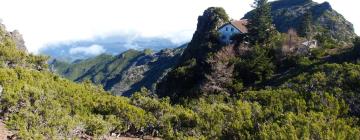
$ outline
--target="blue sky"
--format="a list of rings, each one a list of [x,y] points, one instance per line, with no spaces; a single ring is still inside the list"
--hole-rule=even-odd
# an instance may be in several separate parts
[[[197,18],[207,7],[214,6],[224,7],[232,19],[240,19],[247,11],[252,10],[250,6],[253,0],[30,0],[0,0],[2,6],[0,9],[0,17],[9,30],[18,29],[23,35],[29,50],[36,53],[40,48],[45,46],[50,43],[72,41],[97,37],[106,36],[113,34],[137,34],[140,36],[150,37],[159,36],[171,39],[174,42],[182,42],[190,39],[196,27]],[[348,20],[354,24],[358,35],[360,31],[360,19],[356,14],[360,12],[358,7],[359,3],[357,0],[329,0],[333,8],[345,16]],[[322,2],[325,0],[314,0],[318,2]]]

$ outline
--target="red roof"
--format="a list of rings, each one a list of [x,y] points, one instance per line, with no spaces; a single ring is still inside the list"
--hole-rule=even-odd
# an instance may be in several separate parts
[[[239,20],[231,21],[230,24],[231,24],[243,33],[248,33],[247,27],[245,26],[249,23],[248,22],[245,18],[245,20]]]

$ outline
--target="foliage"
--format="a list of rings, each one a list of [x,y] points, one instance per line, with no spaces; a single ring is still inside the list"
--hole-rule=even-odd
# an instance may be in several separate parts
[[[102,90],[102,88],[88,83],[77,84],[53,74],[47,68],[47,57],[32,55],[17,49],[11,39],[6,38],[0,44],[0,59],[4,66],[0,68],[0,85],[2,88],[0,101],[1,115],[9,129],[14,131],[17,136],[22,139],[62,139],[78,137],[83,134],[99,137],[113,133],[123,133],[127,131],[131,128],[135,131],[138,131],[152,122],[152,116],[147,114],[143,109],[132,106],[127,98],[114,96]]]
[[[4,88],[1,100],[1,108],[5,114],[4,116],[9,119],[6,123],[10,129],[18,131],[19,138],[39,138],[43,139],[72,137],[76,136],[75,131],[80,131],[84,129],[84,133],[96,136],[100,136],[114,132],[122,133],[127,131],[129,127],[133,127],[137,130],[145,126],[145,122],[149,121],[152,116],[147,116],[144,110],[132,106],[126,98],[113,96],[105,92],[100,88],[87,83],[81,84],[76,84],[47,72],[41,72],[21,69],[0,69],[1,78],[0,83]],[[114,117],[121,124],[112,123],[107,118]]]
[[[268,57],[269,49],[261,47],[257,45],[249,52],[249,53],[242,57],[237,58],[235,61],[237,75],[237,79],[244,83],[245,86],[247,86],[264,81],[270,79],[270,78],[274,72],[275,67],[273,63],[271,58]]]
[[[290,89],[282,89],[274,90],[269,89],[265,90],[240,92],[236,98],[229,98],[222,95],[215,95],[204,98],[190,100],[181,105],[171,105],[166,97],[160,100],[148,96],[145,91],[135,94],[132,98],[133,104],[150,112],[157,118],[157,122],[154,128],[158,130],[159,136],[168,139],[186,139],[190,138],[203,139],[302,139],[323,139],[327,138],[332,139],[347,139],[351,138],[358,139],[357,134],[360,130],[357,124],[357,117],[346,117],[348,107],[344,101],[328,93],[322,94],[313,93],[309,94],[294,91]]]
[[[247,26],[250,37],[250,39],[251,43],[256,44],[260,44],[266,46],[271,41],[273,34],[274,36],[275,29],[272,24],[271,9],[270,5],[267,0],[255,0],[254,3],[253,7],[255,8],[254,13],[249,19],[250,22]]]
[[[313,17],[311,11],[307,11],[303,16],[302,22],[299,30],[300,31],[300,35],[301,35],[307,39],[307,40],[311,40],[312,39],[313,31],[312,27],[313,23],[312,25]]]

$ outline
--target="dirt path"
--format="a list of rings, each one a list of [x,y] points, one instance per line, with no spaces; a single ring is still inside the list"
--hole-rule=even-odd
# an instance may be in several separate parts
[[[6,127],[6,125],[2,122],[4,121],[0,120],[0,140],[6,140],[8,136],[11,136],[12,134]]]

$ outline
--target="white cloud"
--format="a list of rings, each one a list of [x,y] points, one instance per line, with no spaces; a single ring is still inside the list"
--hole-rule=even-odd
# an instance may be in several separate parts
[[[39,48],[49,43],[64,41],[94,38],[94,36],[105,35],[112,33],[123,32],[135,32],[145,36],[163,36],[171,38],[174,41],[180,41],[191,38],[192,34],[196,27],[197,18],[207,7],[214,6],[219,6],[224,7],[231,17],[237,19],[241,18],[247,11],[251,10],[250,5],[254,0],[0,0],[2,6],[0,9],[0,17],[10,30],[18,29],[24,36],[28,49],[32,52],[37,52]],[[357,7],[360,1],[354,0],[329,0],[333,7],[354,23],[358,33],[360,30],[360,18],[356,15],[359,11]],[[321,2],[325,0],[315,0]]]
[[[69,51],[69,53],[73,55],[78,54],[93,55],[98,55],[104,53],[106,50],[102,47],[104,46],[97,45],[96,44],[86,47],[79,47],[71,48]]]

